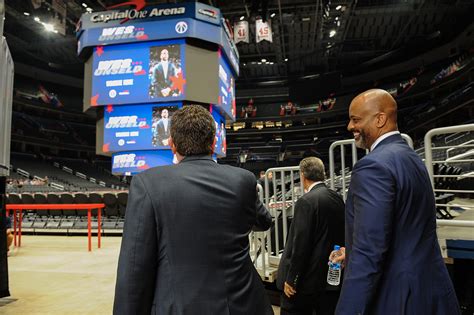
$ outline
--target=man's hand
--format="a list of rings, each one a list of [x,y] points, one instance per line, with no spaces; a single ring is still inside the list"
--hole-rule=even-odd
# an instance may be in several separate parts
[[[169,88],[165,88],[161,90],[161,94],[165,97],[167,97],[171,91],[172,90],[168,87]]]
[[[341,247],[338,251],[332,251],[329,257],[329,261],[330,261],[333,263],[339,263],[343,264],[343,263],[345,259],[345,247]]]
[[[296,290],[290,285],[286,282],[284,284],[284,291],[285,295],[289,298],[295,294],[296,294]]]

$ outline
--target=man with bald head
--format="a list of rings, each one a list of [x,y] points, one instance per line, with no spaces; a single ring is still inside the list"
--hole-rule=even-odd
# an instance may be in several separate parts
[[[461,314],[452,283],[441,255],[436,233],[436,223],[434,195],[426,168],[419,156],[410,148],[400,135],[397,125],[397,104],[390,94],[383,90],[376,89],[367,91],[357,96],[350,105],[348,130],[353,133],[357,147],[372,151],[354,165],[346,204],[346,247],[343,255],[333,261],[345,260],[345,275],[336,314]]]

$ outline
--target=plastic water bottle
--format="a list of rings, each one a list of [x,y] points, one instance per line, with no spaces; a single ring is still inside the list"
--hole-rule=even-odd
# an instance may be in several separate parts
[[[327,277],[327,283],[330,285],[337,286],[340,284],[341,268],[341,264],[339,263],[332,263],[330,260],[329,265]],[[335,244],[334,248],[335,252],[340,250],[340,246]],[[336,257],[340,255],[341,254],[337,255],[336,256]]]

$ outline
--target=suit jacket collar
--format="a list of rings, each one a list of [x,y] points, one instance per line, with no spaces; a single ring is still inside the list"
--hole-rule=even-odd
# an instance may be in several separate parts
[[[190,156],[185,156],[184,159],[179,163],[183,163],[198,160],[207,160],[215,162],[214,161],[211,155],[194,155]]]
[[[320,182],[318,183],[311,188],[308,192],[315,190],[317,188],[325,186],[325,183],[324,182]]]
[[[400,141],[404,141],[400,134],[395,134],[388,137],[383,140],[376,146],[372,152],[374,152],[378,150],[384,146],[388,144]]]

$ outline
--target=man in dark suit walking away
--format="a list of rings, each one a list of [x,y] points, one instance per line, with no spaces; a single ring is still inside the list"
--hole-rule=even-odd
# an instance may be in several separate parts
[[[186,106],[174,113],[172,118],[170,145],[180,164],[149,169],[133,178],[128,201],[117,275],[114,306],[114,314],[169,314],[173,315],[196,314],[234,314],[249,315],[274,314],[260,278],[250,259],[248,234],[252,230],[267,230],[271,224],[271,216],[257,198],[256,180],[253,174],[243,169],[217,164],[211,157],[215,132],[215,125],[211,114],[201,106]]]
[[[339,294],[339,287],[327,288],[328,255],[335,245],[344,245],[344,203],[341,197],[335,192],[327,188],[324,182],[325,176],[324,163],[316,157],[307,157],[300,162],[300,178],[306,192],[295,204],[294,215],[284,252],[281,258],[278,271],[277,286],[283,292],[281,296],[281,314],[312,315],[314,310],[319,315],[333,315]]]
[[[349,109],[350,121],[347,129],[353,133],[357,147],[372,151],[354,165],[346,206],[346,244],[345,254],[334,260],[345,259],[345,275],[340,297],[335,314],[443,314],[450,315],[461,314],[452,283],[441,255],[436,232],[435,200],[428,173],[421,159],[407,144],[399,134],[397,124],[397,104],[391,95],[383,90],[376,89],[367,91],[357,96],[352,102]]]

